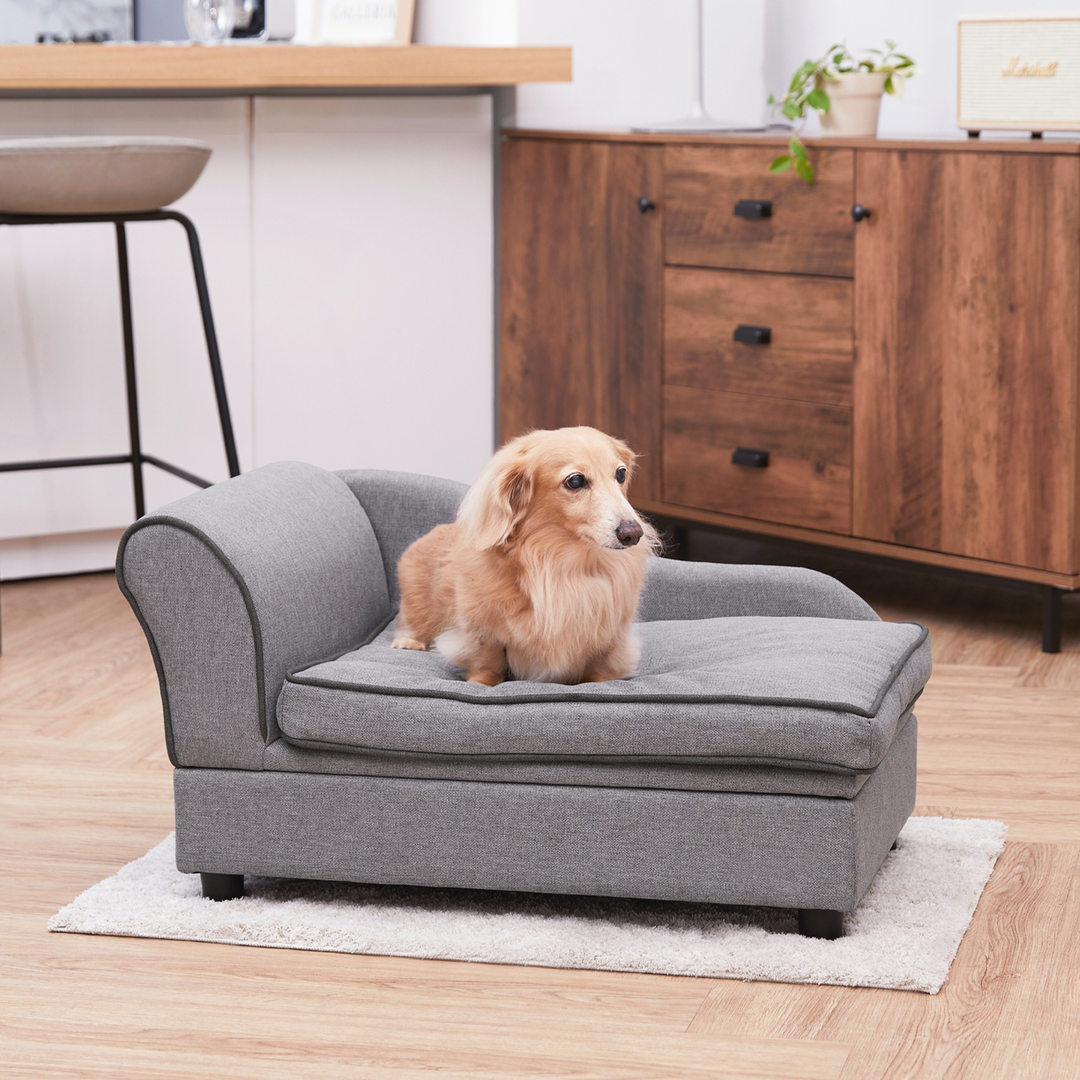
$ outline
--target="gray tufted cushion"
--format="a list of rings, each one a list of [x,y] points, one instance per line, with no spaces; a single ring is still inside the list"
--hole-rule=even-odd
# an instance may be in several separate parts
[[[694,763],[760,763],[805,768],[875,769],[930,675],[930,644],[925,628],[915,623],[755,616],[639,624],[644,649],[638,673],[633,678],[572,686],[535,682],[506,682],[494,688],[467,683],[435,653],[390,649],[391,629],[364,647],[289,674],[278,700],[278,726],[287,741],[304,748],[456,755],[505,755],[547,759],[595,757]]]
[[[198,140],[165,137],[69,137],[57,138],[0,140],[0,212],[15,214],[84,214],[133,213],[156,210],[177,200],[192,187],[201,174],[212,149]]]

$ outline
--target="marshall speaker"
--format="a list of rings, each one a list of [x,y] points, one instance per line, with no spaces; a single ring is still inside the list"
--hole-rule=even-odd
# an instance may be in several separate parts
[[[973,136],[986,129],[1030,130],[1038,137],[1045,130],[1080,130],[1080,15],[1079,16],[1007,17],[964,18],[958,22],[958,125]]]

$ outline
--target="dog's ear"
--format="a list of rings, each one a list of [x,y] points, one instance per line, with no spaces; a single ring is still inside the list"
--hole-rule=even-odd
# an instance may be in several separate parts
[[[621,440],[612,437],[612,441],[616,454],[626,467],[627,471],[626,485],[628,486],[635,472],[637,456],[626,443]]]
[[[475,547],[482,550],[505,544],[525,515],[533,493],[532,471],[522,457],[498,454],[489,464],[477,482],[466,495],[459,510],[457,520],[464,528],[470,543]]]

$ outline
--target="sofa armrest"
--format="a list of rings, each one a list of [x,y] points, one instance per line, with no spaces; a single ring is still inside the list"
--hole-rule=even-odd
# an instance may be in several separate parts
[[[282,461],[181,499],[135,522],[122,537],[117,556],[117,579],[146,633],[159,675],[169,758],[177,766],[261,769],[264,746],[278,737],[274,707],[287,672],[354,647],[391,616],[386,580],[378,545],[365,512],[345,483],[332,473],[309,465]]]
[[[831,577],[808,569],[795,567],[683,562],[659,558],[651,560],[638,613],[640,621],[685,620],[740,616],[806,616],[875,621],[880,619],[870,606],[851,590]]]

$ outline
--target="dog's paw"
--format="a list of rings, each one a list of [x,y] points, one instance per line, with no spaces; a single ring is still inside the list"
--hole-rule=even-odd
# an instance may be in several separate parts
[[[403,636],[394,638],[392,645],[393,648],[398,648],[419,651],[427,651],[429,646],[413,638]]]

